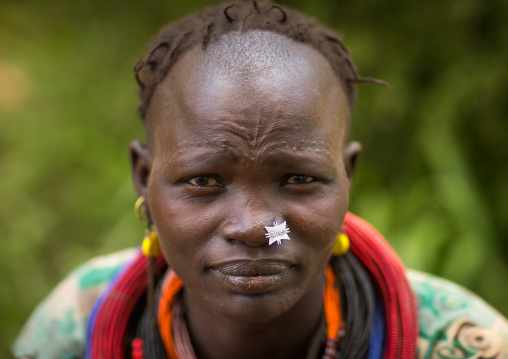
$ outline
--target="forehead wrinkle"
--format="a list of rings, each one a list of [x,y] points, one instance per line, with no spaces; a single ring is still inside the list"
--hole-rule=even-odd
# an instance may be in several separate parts
[[[341,160],[342,136],[334,142],[318,140],[323,137],[318,134],[319,139],[299,140],[291,140],[291,134],[305,131],[304,126],[298,121],[296,126],[292,124],[284,127],[276,126],[275,121],[269,122],[265,125],[261,125],[259,121],[255,122],[239,123],[232,120],[223,120],[215,122],[206,122],[201,126],[193,126],[186,131],[194,133],[198,132],[200,136],[194,136],[192,140],[179,140],[172,136],[168,140],[161,131],[156,131],[157,142],[157,152],[162,155],[162,164],[156,167],[158,171],[177,161],[191,161],[193,158],[183,159],[189,151],[203,152],[199,156],[207,156],[222,157],[227,160],[239,163],[247,163],[252,166],[258,167],[275,156],[284,156],[283,152],[288,151],[295,154],[300,153],[314,153],[335,162]]]
[[[293,131],[300,131],[294,128],[303,126],[282,126],[274,121],[266,121],[264,124],[261,116],[257,116],[255,121],[251,120],[239,121],[225,118],[211,123],[206,122],[198,126],[192,128],[193,133],[199,133],[200,137],[205,138],[199,143],[225,142],[238,145],[240,147],[245,146],[250,149],[255,149],[260,147],[267,142],[279,141],[287,134]]]
[[[165,169],[169,166],[175,166],[179,167],[185,165],[179,161],[190,163],[196,160],[201,159],[208,161],[215,161],[219,159],[225,162],[232,162],[240,164],[252,166],[258,168],[263,166],[266,162],[270,162],[274,160],[283,162],[284,153],[289,153],[293,154],[304,153],[314,154],[321,158],[325,157],[327,161],[331,161],[335,162],[341,159],[337,155],[337,151],[323,141],[302,140],[298,141],[270,141],[261,146],[255,148],[249,147],[247,142],[242,142],[243,146],[238,144],[233,144],[229,141],[224,139],[213,139],[205,140],[199,143],[188,141],[182,141],[178,143],[176,151],[172,151],[166,155],[161,164],[157,166],[157,171],[161,171]]]
[[[262,116],[255,116],[257,117],[255,121],[251,121],[244,123],[238,123],[234,121],[226,121],[221,124],[223,134],[230,134],[239,141],[243,141],[243,143],[249,150],[254,151],[261,148],[269,137],[275,137],[285,130],[284,129],[276,128],[274,121],[269,121],[265,124],[263,124]]]

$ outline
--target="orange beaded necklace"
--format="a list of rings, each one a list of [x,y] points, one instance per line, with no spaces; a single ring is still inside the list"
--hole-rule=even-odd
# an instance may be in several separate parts
[[[181,359],[176,350],[173,339],[173,313],[172,308],[178,293],[183,289],[183,283],[172,270],[163,285],[162,294],[159,305],[158,314],[159,331],[165,348],[166,353],[169,359]],[[324,307],[327,326],[327,339],[325,351],[323,359],[335,358],[338,338],[341,321],[340,295],[335,282],[335,277],[331,266],[328,266],[325,271],[326,281],[324,292]]]

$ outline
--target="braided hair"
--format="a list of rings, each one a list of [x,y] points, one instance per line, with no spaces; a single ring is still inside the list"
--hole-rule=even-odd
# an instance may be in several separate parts
[[[134,74],[138,85],[141,102],[138,111],[143,121],[153,94],[157,86],[165,77],[171,68],[182,54],[196,46],[200,46],[205,50],[210,42],[217,40],[222,36],[231,32],[246,32],[250,30],[267,31],[282,35],[301,43],[308,44],[321,53],[328,61],[344,88],[351,109],[355,98],[355,83],[370,82],[386,85],[386,83],[376,79],[360,77],[345,46],[335,33],[295,10],[288,9],[268,1],[259,2],[254,0],[250,2],[239,2],[207,8],[183,18],[162,28],[152,41],[148,52],[134,65]]]

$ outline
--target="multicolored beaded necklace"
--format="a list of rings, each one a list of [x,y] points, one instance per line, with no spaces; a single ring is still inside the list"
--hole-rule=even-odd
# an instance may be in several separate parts
[[[158,312],[158,323],[159,330],[167,355],[169,359],[188,359],[195,358],[186,329],[173,332],[173,328],[175,324],[173,316],[173,305],[178,294],[182,290],[183,286],[182,282],[175,273],[171,271],[164,282]],[[340,326],[341,326],[341,309],[339,292],[335,283],[335,276],[331,267],[329,266],[325,270],[326,280],[326,284],[324,290],[324,302],[325,314],[327,325],[327,336],[325,352],[322,359],[330,359],[335,358]],[[142,352],[140,348],[140,342],[136,341],[133,346],[133,359],[143,359]]]

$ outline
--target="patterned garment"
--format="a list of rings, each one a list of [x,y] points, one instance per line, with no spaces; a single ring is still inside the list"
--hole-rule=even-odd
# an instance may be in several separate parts
[[[418,359],[508,359],[508,321],[482,300],[467,290],[441,278],[410,270],[406,273],[417,298],[419,323]],[[40,359],[67,359],[84,358],[86,323],[93,304],[112,278],[124,264],[136,256],[136,249],[128,249],[123,251],[90,260],[75,270],[36,308],[13,346],[13,353],[16,358],[30,357]]]

